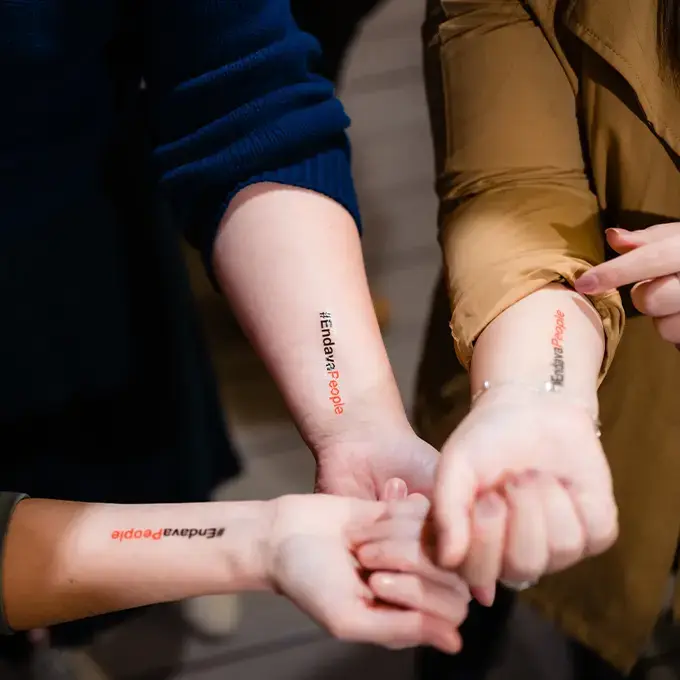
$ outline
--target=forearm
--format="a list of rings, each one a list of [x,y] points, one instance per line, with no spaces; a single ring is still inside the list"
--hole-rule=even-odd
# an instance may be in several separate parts
[[[471,369],[472,394],[478,393],[486,380],[491,386],[508,385],[540,387],[550,382],[557,386],[565,396],[587,406],[592,413],[597,413],[597,382],[604,356],[604,335],[601,321],[597,312],[585,298],[561,285],[553,284],[530,295],[509,308],[488,326],[475,344]]]
[[[5,544],[3,566],[3,596],[8,623],[15,629],[28,629],[113,611],[210,594],[268,588],[267,577],[259,555],[268,532],[270,504],[260,502],[171,505],[104,505],[28,499],[19,503],[11,520]]]
[[[270,184],[260,184],[242,191],[233,201],[221,224],[214,250],[215,272],[241,323],[278,385],[304,437],[314,450],[348,426],[346,422],[380,425],[407,424],[404,410],[375,316],[367,282],[357,229],[350,215],[338,203],[313,192]]]

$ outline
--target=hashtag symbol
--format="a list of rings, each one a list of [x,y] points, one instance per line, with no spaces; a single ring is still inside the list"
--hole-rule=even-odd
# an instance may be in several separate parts
[[[329,319],[331,318],[331,314],[327,312],[321,312],[320,314],[320,318],[325,319]]]

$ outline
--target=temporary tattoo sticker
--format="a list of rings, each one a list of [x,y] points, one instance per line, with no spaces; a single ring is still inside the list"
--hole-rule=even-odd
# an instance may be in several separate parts
[[[173,538],[192,539],[197,537],[207,539],[211,539],[223,536],[225,528],[208,527],[210,528],[182,528],[138,529],[134,528],[117,530],[111,533],[111,539],[121,542],[128,541],[150,540],[157,541],[168,538]]]
[[[328,379],[329,399],[336,415],[343,415],[345,403],[344,405],[340,392],[340,372],[338,368],[336,354],[336,344],[334,339],[332,315],[328,312],[319,312],[322,343],[324,355],[324,364]]]
[[[552,342],[553,352],[551,381],[554,386],[563,386],[565,377],[564,351],[563,346],[563,340],[566,329],[565,322],[565,316],[563,312],[558,309],[555,314],[555,325],[553,333]]]

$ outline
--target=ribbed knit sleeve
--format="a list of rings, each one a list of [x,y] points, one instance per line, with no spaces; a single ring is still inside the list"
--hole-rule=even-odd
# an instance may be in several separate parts
[[[344,206],[359,224],[357,201],[351,176],[349,146],[345,131],[350,122],[328,81],[312,74],[310,64],[319,54],[316,40],[299,30],[292,17],[289,0],[147,0],[144,28],[145,78],[150,98],[155,160],[163,192],[168,198],[173,214],[189,238],[209,258],[218,223],[234,194],[248,185],[265,181],[300,187],[324,194]]]

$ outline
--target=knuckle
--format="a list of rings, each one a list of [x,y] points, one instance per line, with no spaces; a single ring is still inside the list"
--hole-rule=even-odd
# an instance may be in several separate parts
[[[379,565],[383,564],[386,560],[385,549],[384,545],[380,544],[369,544],[360,547],[356,553],[357,558],[361,565],[366,568],[374,568]]]
[[[552,550],[551,561],[551,571],[559,571],[578,562],[585,555],[585,542],[581,541],[578,545],[575,544],[558,546]]]
[[[538,579],[543,574],[545,567],[545,562],[540,563],[536,560],[508,557],[505,561],[503,572],[503,579],[510,581],[533,581]]]
[[[464,622],[467,618],[469,611],[469,604],[467,599],[458,598],[455,604],[452,608],[452,621],[455,626],[458,626]]]
[[[591,538],[588,543],[588,554],[593,555],[601,554],[613,546],[617,540],[619,535],[619,528],[617,522],[614,522],[604,530]]]

